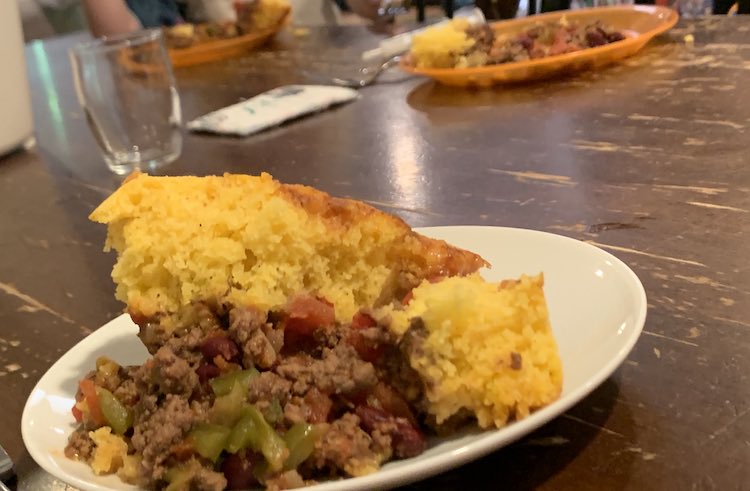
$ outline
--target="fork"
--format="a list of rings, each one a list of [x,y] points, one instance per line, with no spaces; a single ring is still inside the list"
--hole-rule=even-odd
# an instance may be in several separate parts
[[[335,77],[331,78],[331,82],[336,85],[352,88],[363,88],[375,82],[378,77],[383,72],[396,65],[400,61],[400,56],[395,56],[385,61],[375,68],[365,67],[360,69],[358,72],[364,76],[360,78],[349,78]]]
[[[10,489],[5,485],[3,481],[11,478],[15,474],[14,467],[13,463],[10,457],[0,444],[0,490],[5,491],[10,491]]]

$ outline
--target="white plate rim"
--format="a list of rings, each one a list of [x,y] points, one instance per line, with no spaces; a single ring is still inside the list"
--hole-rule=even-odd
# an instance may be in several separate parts
[[[611,262],[623,273],[638,295],[637,311],[632,329],[615,356],[588,379],[586,384],[575,388],[551,404],[533,413],[524,419],[497,430],[490,430],[478,440],[464,447],[427,457],[410,465],[404,465],[409,459],[400,461],[401,466],[394,468],[385,466],[375,473],[366,476],[325,482],[305,488],[314,491],[359,491],[388,488],[413,482],[436,475],[482,457],[515,441],[560,415],[579,402],[605,381],[619,366],[631,351],[639,338],[645,324],[647,309],[646,292],[638,277],[629,266],[612,254],[586,242],[562,235],[525,228],[465,225],[413,228],[417,232],[429,236],[454,231],[459,232],[478,231],[482,229],[492,229],[500,233],[504,232],[537,235],[544,235],[547,239],[564,243],[574,243]],[[27,450],[36,463],[46,471],[61,480],[86,491],[99,491],[127,489],[138,490],[136,486],[123,486],[119,488],[108,488],[63,472],[58,468],[48,463],[47,453],[32,443],[29,426],[34,396],[58,366],[62,365],[80,349],[82,345],[93,344],[101,337],[106,337],[108,326],[121,322],[128,314],[123,314],[108,322],[72,347],[49,368],[36,384],[25,404],[21,420],[22,437]]]

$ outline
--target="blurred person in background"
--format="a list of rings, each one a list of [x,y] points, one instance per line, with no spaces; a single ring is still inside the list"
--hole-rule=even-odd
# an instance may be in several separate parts
[[[233,0],[83,0],[85,10],[91,32],[95,36],[124,34],[142,28],[165,26],[170,26],[183,22],[229,22],[236,20]],[[334,25],[340,22],[340,9],[334,0],[289,0],[292,7],[293,22],[298,25]],[[378,20],[380,0],[345,0],[351,11],[363,18],[373,21]]]

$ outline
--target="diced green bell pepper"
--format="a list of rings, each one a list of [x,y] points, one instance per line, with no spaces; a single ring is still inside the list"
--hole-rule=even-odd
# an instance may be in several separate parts
[[[231,432],[229,428],[220,425],[212,424],[200,424],[190,432],[189,437],[196,451],[202,456],[215,463],[226,445],[228,439]]]
[[[231,453],[236,453],[241,450],[248,447],[257,450],[260,448],[260,433],[253,417],[249,416],[243,416],[234,427],[231,432],[226,446],[226,450]]]
[[[295,469],[309,457],[314,451],[316,441],[325,433],[326,429],[325,425],[313,425],[302,423],[296,423],[285,433],[284,438],[285,442],[289,450],[289,455],[284,465],[284,469],[289,470]]]
[[[182,491],[187,488],[191,479],[191,474],[189,470],[183,466],[184,467],[175,467],[168,469],[165,475],[165,479],[169,484],[164,491]]]
[[[105,420],[106,424],[111,427],[114,432],[121,435],[131,428],[133,419],[132,412],[124,405],[109,391],[102,387],[96,387],[96,391],[99,401],[100,408]]]
[[[263,413],[264,418],[270,423],[273,424],[277,423],[283,416],[283,410],[278,400],[279,399],[273,399],[266,410]]]
[[[232,388],[226,395],[216,398],[209,413],[209,419],[211,423],[222,425],[229,428],[233,427],[242,415],[243,405],[244,405],[247,392],[247,388],[242,383],[235,383]]]
[[[229,394],[236,383],[240,383],[246,390],[250,380],[258,376],[260,374],[256,369],[252,368],[251,369],[243,370],[230,373],[210,380],[210,384],[216,396],[223,396]]]
[[[228,443],[235,452],[243,448],[250,448],[261,453],[268,463],[271,471],[280,471],[289,453],[284,441],[268,423],[258,409],[250,405],[245,405],[242,410],[242,417],[233,430]]]

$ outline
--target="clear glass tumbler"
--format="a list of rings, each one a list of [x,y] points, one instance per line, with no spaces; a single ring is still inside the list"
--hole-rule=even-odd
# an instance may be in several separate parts
[[[136,170],[154,170],[176,159],[180,155],[182,144],[180,102],[171,65],[161,31],[153,29],[117,37],[102,38],[81,44],[71,49],[70,54],[77,94],[90,128],[101,148],[105,162],[115,174],[124,175]]]

